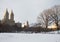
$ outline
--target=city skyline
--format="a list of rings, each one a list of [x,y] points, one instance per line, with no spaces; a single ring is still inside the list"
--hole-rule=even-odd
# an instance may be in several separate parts
[[[24,23],[25,21],[29,21],[29,23],[32,23],[36,22],[37,17],[40,13],[41,12],[44,10],[49,8],[55,5],[59,5],[60,4],[60,0],[0,0],[0,19],[2,19],[3,18],[4,10],[7,8],[10,13],[11,8],[13,11],[15,16],[14,17],[15,21],[18,22]]]

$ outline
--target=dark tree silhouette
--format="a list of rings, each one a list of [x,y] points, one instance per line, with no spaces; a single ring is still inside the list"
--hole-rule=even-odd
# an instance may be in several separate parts
[[[60,19],[60,6],[58,5],[55,6],[49,9],[45,10],[39,15],[37,19],[38,20],[38,24],[39,23],[43,26],[45,26],[45,28],[48,28],[48,25],[52,25],[50,24],[55,23],[58,29],[59,25]]]

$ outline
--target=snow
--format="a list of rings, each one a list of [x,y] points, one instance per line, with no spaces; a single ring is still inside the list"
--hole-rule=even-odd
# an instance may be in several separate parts
[[[30,34],[22,33],[0,33],[0,42],[60,42],[60,34],[47,34],[35,33]]]

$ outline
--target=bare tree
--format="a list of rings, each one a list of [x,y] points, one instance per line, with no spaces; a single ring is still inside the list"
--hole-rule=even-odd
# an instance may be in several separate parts
[[[48,24],[50,19],[49,12],[48,10],[44,10],[37,18],[38,22],[39,23],[43,26],[45,26],[45,28],[48,28]]]
[[[50,14],[54,21],[57,27],[58,30],[59,26],[58,28],[59,24],[58,24],[60,21],[60,6],[53,6],[55,7],[51,8],[53,14]]]
[[[37,22],[44,26],[45,24],[45,28],[49,27],[47,26],[54,22],[56,24],[57,28],[58,28],[60,20],[60,6],[55,6],[51,8],[43,11],[38,17],[37,20],[39,21]]]

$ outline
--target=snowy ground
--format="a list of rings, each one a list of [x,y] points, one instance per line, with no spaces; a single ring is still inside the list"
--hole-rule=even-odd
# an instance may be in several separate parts
[[[0,42],[60,42],[60,34],[44,34],[40,33],[34,34],[36,33],[30,34],[26,33],[28,34],[24,33],[0,33]]]

